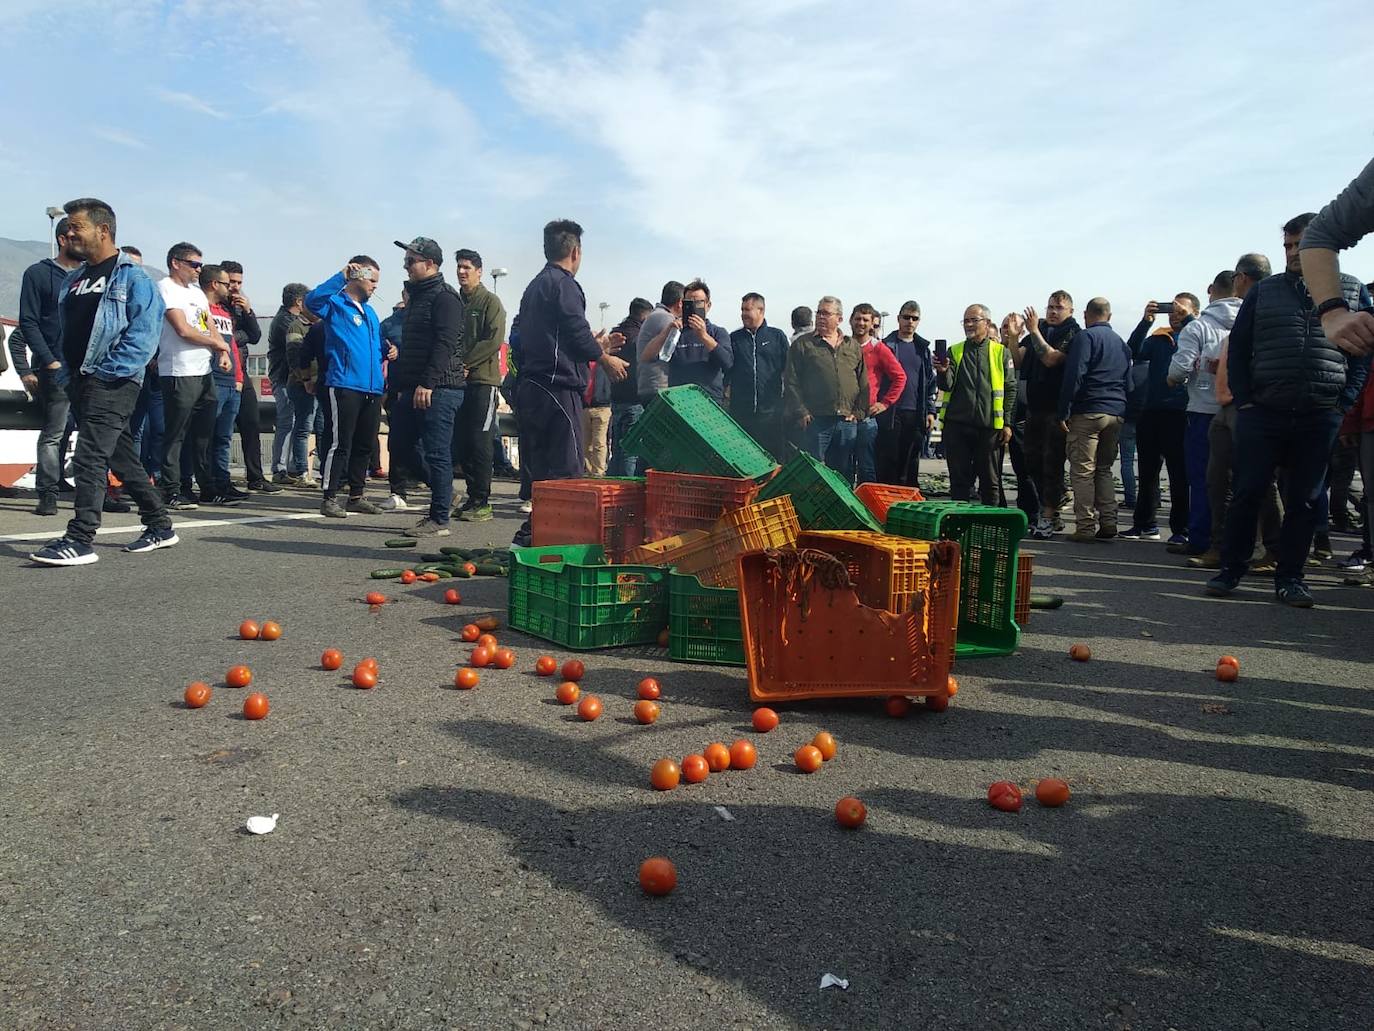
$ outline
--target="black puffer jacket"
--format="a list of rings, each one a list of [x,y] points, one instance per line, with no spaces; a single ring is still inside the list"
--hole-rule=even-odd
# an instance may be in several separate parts
[[[421,386],[428,388],[461,386],[465,384],[463,327],[465,307],[459,292],[444,280],[442,272],[430,279],[408,284],[409,292],[398,358],[389,366],[388,387],[406,389]]]
[[[1255,286],[1253,340],[1250,367],[1250,399],[1265,407],[1283,411],[1304,411],[1337,407],[1347,383],[1347,356],[1325,337],[1311,298],[1299,277],[1288,272],[1267,278]],[[1341,275],[1342,294],[1354,310],[1360,305],[1360,283],[1353,276]]]

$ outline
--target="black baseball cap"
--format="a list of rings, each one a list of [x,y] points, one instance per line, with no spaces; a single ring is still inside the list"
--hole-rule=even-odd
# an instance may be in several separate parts
[[[423,237],[417,237],[408,243],[404,243],[398,240],[394,242],[397,247],[415,253],[428,260],[432,261],[436,264],[442,265],[443,259],[443,251],[434,239]]]

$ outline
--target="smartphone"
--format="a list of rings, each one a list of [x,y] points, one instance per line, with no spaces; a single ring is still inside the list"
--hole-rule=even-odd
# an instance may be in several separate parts
[[[935,347],[934,358],[940,361],[944,361],[947,355],[948,343],[947,339],[936,339],[934,342]]]
[[[1171,314],[1174,303],[1171,299],[1170,301],[1155,301],[1158,313],[1163,314]]]
[[[349,269],[348,278],[357,280],[358,279],[372,281],[374,273],[372,269],[365,267],[355,267]]]
[[[685,327],[692,315],[696,315],[705,320],[706,313],[704,302],[693,300],[684,300],[683,305],[683,312],[682,319]]]

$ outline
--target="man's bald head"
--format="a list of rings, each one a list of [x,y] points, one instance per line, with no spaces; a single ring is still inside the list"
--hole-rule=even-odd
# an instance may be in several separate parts
[[[1110,302],[1105,297],[1094,297],[1087,304],[1084,315],[1087,325],[1110,321],[1112,313]]]

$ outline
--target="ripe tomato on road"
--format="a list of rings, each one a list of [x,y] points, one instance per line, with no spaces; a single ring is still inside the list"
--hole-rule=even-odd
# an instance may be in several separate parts
[[[469,690],[478,686],[479,680],[479,675],[476,670],[468,667],[459,668],[455,676],[455,686],[460,689]]]
[[[280,639],[283,633],[283,629],[280,624],[272,620],[268,620],[263,623],[260,629],[260,640],[273,641]]]
[[[651,857],[643,862],[639,869],[639,879],[643,892],[653,896],[663,896],[673,892],[677,883],[677,872],[673,863],[665,857]]]
[[[503,669],[509,669],[516,663],[516,656],[514,651],[508,648],[498,648],[493,657],[492,664],[498,668]]]
[[[1037,783],[1035,792],[1037,800],[1041,805],[1048,807],[1060,807],[1069,801],[1071,794],[1068,784],[1064,780],[1057,778],[1044,778]]]
[[[378,673],[375,667],[370,667],[364,664],[358,664],[352,674],[352,682],[355,687],[361,689],[372,689],[378,684]]]
[[[794,754],[794,761],[799,770],[805,773],[813,773],[822,766],[824,759],[820,749],[813,745],[808,744],[798,748]]]
[[[947,679],[947,695],[952,698],[958,693],[959,687],[957,680],[953,675],[949,675]]]
[[[670,636],[668,628],[664,628],[658,635],[656,641],[657,647],[661,649],[665,649],[669,647]]]
[[[860,799],[854,796],[846,796],[838,801],[835,808],[835,817],[840,826],[849,829],[856,829],[864,824],[866,817],[866,808]]]
[[[711,772],[721,772],[729,769],[731,765],[730,751],[723,743],[713,742],[704,749],[703,754]]]
[[[772,708],[761,707],[754,710],[752,716],[752,725],[755,731],[761,733],[767,733],[779,725],[779,716]]]
[[[227,686],[235,688],[247,687],[251,682],[253,677],[250,668],[245,665],[237,665],[230,668],[226,673],[225,680]]]
[[[211,687],[203,682],[192,682],[184,691],[184,702],[187,708],[200,708],[205,706],[209,701],[212,695]]]
[[[660,714],[660,707],[656,702],[649,700],[640,700],[635,703],[633,711],[635,719],[641,724],[647,725],[655,722]]]
[[[658,700],[661,696],[661,685],[655,678],[647,677],[639,682],[637,689],[638,698],[654,701]]]
[[[378,660],[374,657],[365,657],[359,665],[369,668],[374,672],[378,672],[379,668]]]
[[[1240,663],[1239,659],[1231,655],[1222,655],[1217,661],[1217,666],[1226,665],[1234,667],[1238,674],[1240,668]]]
[[[669,758],[662,758],[655,763],[651,771],[651,785],[658,790],[671,790],[677,787],[681,777],[681,771],[677,763]]]
[[[462,641],[470,643],[476,642],[481,634],[480,629],[474,624],[467,624],[461,630],[460,634]]]
[[[1218,681],[1225,682],[1235,682],[1238,678],[1239,674],[1239,670],[1237,666],[1222,662],[1219,662],[1216,668],[1215,676]]]
[[[482,668],[491,664],[494,657],[492,650],[483,646],[479,646],[471,650],[469,661],[471,665],[478,668]]]
[[[444,597],[444,602],[449,605],[456,605],[461,604],[462,599],[460,594],[455,588],[450,588],[446,590]]]
[[[268,698],[263,692],[253,692],[245,697],[243,705],[243,716],[249,720],[260,720],[266,717],[270,709]]]
[[[888,716],[894,718],[904,718],[909,714],[912,706],[910,700],[905,696],[895,695],[888,698],[885,703],[885,710]]]
[[[593,695],[587,695],[581,699],[577,711],[579,717],[585,721],[594,721],[602,715],[603,708],[600,699]]]
[[[387,599],[385,595],[378,591],[367,592],[365,599],[366,604],[373,606],[381,605],[386,603]]]
[[[692,754],[684,757],[681,766],[682,779],[691,784],[699,783],[707,779],[710,771],[706,758],[699,754]]]
[[[565,681],[559,684],[555,693],[556,700],[565,705],[569,705],[573,704],[579,700],[581,693],[581,689],[577,684]]]
[[[462,567],[467,574],[471,577],[477,573],[476,565],[470,562],[466,562]]]
[[[1069,655],[1074,661],[1087,662],[1091,657],[1091,650],[1085,643],[1076,643],[1069,649]]]
[[[998,781],[989,786],[987,795],[988,801],[993,807],[1005,812],[1019,812],[1022,807],[1022,794],[1019,787],[1015,783],[1008,781]]]
[[[408,569],[403,571],[400,577],[400,583],[407,585],[413,585],[417,580],[417,576],[414,570]]]
[[[547,655],[539,657],[536,661],[535,666],[535,671],[538,676],[551,676],[558,670],[558,665],[555,659]]]
[[[244,620],[240,625],[238,631],[240,638],[246,640],[253,640],[258,639],[260,632],[259,624],[251,620]]]
[[[478,647],[484,647],[495,653],[499,646],[496,638],[490,634],[483,634],[478,637],[476,643]]]
[[[834,758],[837,753],[837,741],[831,733],[822,730],[813,739],[811,744],[819,750],[824,761],[828,761]]]
[[[730,769],[752,769],[757,760],[757,752],[755,746],[746,739],[739,739],[733,743],[729,750],[730,764]]]
[[[575,659],[569,659],[562,665],[561,674],[564,680],[578,682],[585,676],[585,665],[582,661]]]
[[[323,669],[328,670],[336,670],[340,668],[343,662],[343,655],[341,651],[335,648],[329,648],[324,651],[321,657],[320,664]]]

